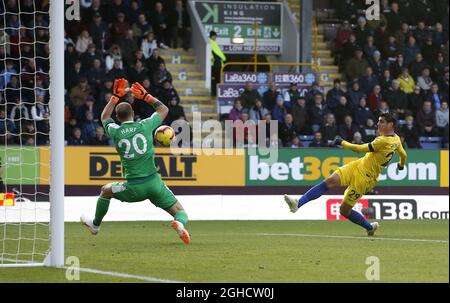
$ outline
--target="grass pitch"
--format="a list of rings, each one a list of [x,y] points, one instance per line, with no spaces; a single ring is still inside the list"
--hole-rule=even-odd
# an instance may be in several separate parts
[[[79,282],[146,282],[154,278],[182,282],[374,282],[366,280],[366,272],[370,264],[366,264],[366,259],[371,256],[378,257],[380,264],[380,280],[376,282],[449,282],[449,221],[381,221],[376,238],[366,238],[364,230],[346,221],[195,221],[188,224],[192,237],[192,243],[186,246],[170,227],[169,222],[104,222],[98,236],[91,236],[80,223],[66,223],[66,256],[78,256],[81,267],[115,273],[110,275],[81,272]],[[0,282],[78,282],[66,280],[66,269],[39,268],[0,268]],[[138,276],[116,276],[115,272]]]

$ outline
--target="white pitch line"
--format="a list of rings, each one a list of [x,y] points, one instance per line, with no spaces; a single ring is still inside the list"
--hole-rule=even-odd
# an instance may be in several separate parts
[[[419,242],[442,243],[447,243],[448,245],[449,241],[447,240],[443,240],[421,239],[417,239],[399,238],[395,238],[373,237],[368,237],[346,236],[341,236],[325,235],[303,234],[291,234],[271,233],[256,233],[256,235],[261,236],[285,236],[308,237],[326,238],[349,239],[372,240],[379,240],[398,241]]]
[[[79,270],[80,272],[84,272],[111,276],[124,278],[141,280],[150,282],[171,283],[185,283],[187,282],[178,281],[163,279],[158,278],[149,276],[134,275],[125,273],[105,271],[96,269],[86,268],[77,268],[64,266],[57,268],[63,269],[67,269],[69,268],[73,270]],[[25,260],[19,260],[7,258],[2,258],[1,260],[21,263],[24,267],[33,262]],[[33,264],[33,266],[43,266],[43,262],[42,264]],[[7,264],[20,267],[22,265],[17,264]]]
[[[186,282],[170,280],[157,278],[156,277],[146,276],[136,275],[124,273],[117,272],[113,272],[100,270],[88,268],[79,268],[79,272],[84,272],[104,275],[118,277],[130,279],[134,279],[146,281],[150,282],[171,283],[186,283]],[[65,269],[70,268],[68,267],[62,267]],[[76,268],[70,267],[72,270]]]

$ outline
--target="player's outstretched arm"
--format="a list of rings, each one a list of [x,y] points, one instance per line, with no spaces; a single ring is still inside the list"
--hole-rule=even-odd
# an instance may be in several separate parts
[[[407,159],[407,154],[402,145],[400,143],[396,150],[400,157],[400,161],[397,165],[397,167],[399,170],[403,170]]]
[[[101,120],[102,122],[110,118],[113,112],[115,107],[119,101],[121,96],[122,97],[126,94],[127,90],[128,82],[126,79],[122,78],[114,81],[113,94],[104,109],[101,115]]]
[[[366,153],[371,151],[369,145],[371,144],[362,144],[364,145],[353,144],[346,141],[339,137],[336,137],[334,143],[335,145],[339,146],[339,145],[354,152],[359,153]]]
[[[160,116],[162,121],[166,119],[169,109],[163,103],[156,98],[149,94],[146,90],[140,83],[136,82],[131,86],[131,91],[136,98],[144,101],[152,105],[155,110]]]

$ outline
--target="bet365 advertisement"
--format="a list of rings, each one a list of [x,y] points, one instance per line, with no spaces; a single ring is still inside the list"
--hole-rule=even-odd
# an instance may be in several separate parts
[[[278,149],[277,161],[268,163],[263,156],[257,155],[248,155],[246,165],[246,185],[261,186],[308,186],[313,185],[332,174],[337,168],[361,157],[358,155],[349,151],[337,149]],[[416,186],[439,187],[448,187],[448,151],[424,150],[407,150],[408,157],[405,169],[401,171],[397,170],[398,155],[394,156],[390,163],[380,176],[378,186],[400,186],[411,187]]]

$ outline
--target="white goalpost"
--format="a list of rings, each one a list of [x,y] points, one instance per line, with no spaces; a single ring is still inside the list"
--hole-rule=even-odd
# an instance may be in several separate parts
[[[36,10],[36,3],[42,4],[40,0],[32,0],[34,11],[29,6],[21,8],[22,1],[17,1],[17,10],[8,11],[8,1],[0,0],[3,27],[0,31],[0,63],[0,90],[0,178],[2,185],[0,189],[0,267],[64,266],[64,88],[64,24],[65,0],[49,0],[49,12]],[[49,112],[44,121],[31,118],[27,112],[29,108],[37,109],[38,91],[49,96],[48,104]],[[48,72],[38,70],[36,62],[50,61]],[[49,86],[37,86],[37,79],[43,75],[49,79]],[[49,23],[45,26],[35,18],[37,14],[49,16]],[[37,39],[37,32],[43,29],[48,31],[48,40]],[[33,55],[21,49],[27,44],[32,44]],[[42,144],[38,142],[39,136],[47,136],[49,144]],[[8,85],[12,78],[19,79],[18,86]],[[8,115],[11,107],[15,110],[18,105],[19,114]],[[21,23],[21,18],[28,20],[34,27]],[[47,49],[46,56],[36,50]],[[40,123],[44,123],[44,132],[40,127]],[[32,79],[24,86],[25,79]],[[27,39],[22,38],[22,31]],[[45,129],[45,123],[50,126]]]
[[[45,261],[45,265],[57,267],[62,267],[64,263],[64,163],[64,79],[64,1],[54,0],[50,0],[50,75],[51,79],[50,86],[50,98],[51,122],[52,126],[50,134],[51,149],[50,182],[50,212],[51,248],[49,258]]]

